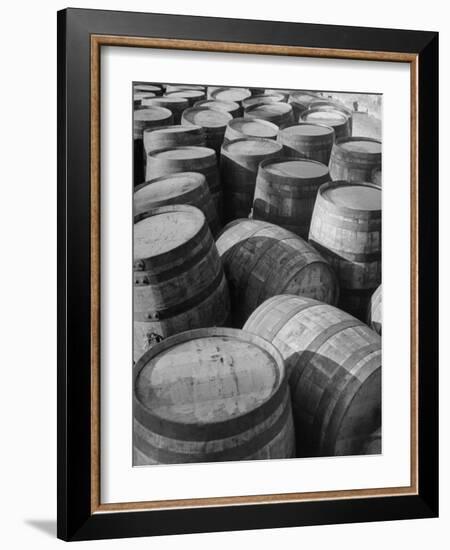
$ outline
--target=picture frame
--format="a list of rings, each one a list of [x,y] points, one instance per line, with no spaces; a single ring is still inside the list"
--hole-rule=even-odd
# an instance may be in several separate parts
[[[437,282],[438,240],[438,33],[430,32],[336,26],[76,9],[58,11],[58,537],[64,540],[80,540],[190,533],[436,517],[438,513],[438,288]],[[107,504],[101,503],[100,420],[100,310],[101,207],[100,196],[100,51],[105,46],[232,53],[316,58],[385,61],[408,64],[411,72],[411,389],[411,484],[407,487],[261,495]]]

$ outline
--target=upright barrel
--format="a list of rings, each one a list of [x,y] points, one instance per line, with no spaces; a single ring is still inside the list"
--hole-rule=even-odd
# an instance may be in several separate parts
[[[258,105],[271,103],[278,102],[283,102],[284,98],[282,94],[272,93],[270,94],[264,94],[250,97],[242,101],[242,105],[245,110],[253,105]]]
[[[234,326],[241,328],[249,316],[263,301],[272,296],[283,293],[304,295],[329,303],[335,304],[338,298],[338,284],[335,273],[326,260],[308,243],[293,233],[270,223],[257,220],[244,220],[232,222],[226,226],[217,240],[216,245],[223,262],[225,272],[229,285]]]
[[[333,180],[344,180],[353,182],[371,181],[372,173],[377,169],[381,169],[382,155],[382,146],[380,141],[371,138],[357,137],[338,139],[332,149],[330,161],[330,173]]]
[[[254,118],[247,117],[245,118],[236,118],[228,122],[224,137],[224,145],[235,140],[245,138],[259,138],[276,139],[279,131],[278,126],[268,121]]]
[[[226,221],[242,217],[248,217],[252,208],[257,172],[260,161],[278,156],[283,148],[272,139],[253,139],[240,139],[224,144],[222,148],[220,169],[224,195],[224,212]]]
[[[338,181],[324,184],[319,190],[316,201],[311,222],[309,241],[334,267],[338,275],[340,286],[340,308],[365,321],[366,320],[368,303],[371,295],[381,282],[381,189],[372,184]]]
[[[382,285],[380,285],[373,293],[370,299],[367,322],[369,326],[379,334],[381,335],[382,331]]]
[[[135,361],[156,342],[167,336],[193,328],[227,325],[229,321],[230,308],[228,289],[221,262],[204,214],[197,208],[187,205],[172,205],[154,209],[148,212],[146,217],[134,224],[134,355]]]
[[[133,104],[134,108],[142,106],[142,101],[146,99],[150,99],[156,96],[155,95],[155,94],[151,92],[147,92],[135,91],[133,95]]]
[[[211,109],[207,107],[192,107],[184,111],[182,115],[182,124],[188,126],[192,125],[201,127],[204,131],[205,135],[206,146],[209,147],[215,151],[218,158],[219,159],[221,149],[227,124],[234,117],[228,112],[219,110]]]
[[[134,450],[134,465],[210,462],[290,458],[294,456],[295,443],[290,396],[282,358],[273,346],[259,337],[239,330],[220,328],[209,328],[189,331],[173,336],[158,344],[143,356],[134,368],[133,376]]]
[[[282,97],[282,101],[284,102],[288,102],[289,97],[292,92],[292,90],[288,89],[268,89],[266,88],[263,93],[263,95],[281,95]]]
[[[322,124],[317,124],[305,122],[298,123],[280,130],[277,140],[283,145],[285,153],[290,156],[299,156],[308,159],[318,161],[324,164],[328,165],[332,148],[333,146],[335,133],[333,128]]]
[[[291,231],[303,238],[308,239],[309,229],[317,193],[319,188],[323,183],[328,182],[330,178],[327,165],[306,159],[288,159],[279,157],[266,160],[260,163],[257,176],[253,206],[253,219],[268,221]]]
[[[240,116],[241,112],[241,108],[239,104],[235,102],[229,101],[225,101],[210,99],[202,100],[195,103],[194,107],[208,108],[214,110],[226,112],[230,114],[234,118]]]
[[[295,122],[301,121],[301,116],[310,106],[313,102],[318,100],[321,98],[316,94],[311,92],[301,91],[294,91],[289,95],[288,102],[292,106],[294,115]]]
[[[154,94],[154,96],[160,96],[163,94],[163,90],[161,85],[155,84],[135,83],[133,87],[133,91],[134,93],[138,93],[140,92]]]
[[[319,108],[310,108],[303,112],[301,116],[301,120],[306,122],[323,124],[332,127],[335,132],[335,139],[337,140],[341,138],[349,137],[351,134],[351,129],[349,119],[343,112],[336,110],[329,110],[323,109]]]
[[[166,87],[166,93],[177,91],[194,90],[198,91],[205,92],[205,87],[204,85],[192,84],[168,84]]]
[[[204,175],[215,204],[219,217],[222,218],[222,191],[217,163],[216,154],[214,150],[206,147],[194,146],[180,146],[182,147],[166,148],[150,152],[147,157],[147,166],[146,181],[157,177],[180,172],[198,172]]]
[[[320,110],[331,111],[335,110],[341,112],[347,116],[349,120],[350,130],[350,135],[352,135],[353,127],[353,111],[347,107],[342,103],[338,101],[329,100],[325,100],[321,99],[323,100],[318,100],[311,103],[310,107],[314,109],[315,108],[319,108]]]
[[[194,206],[198,208],[203,212],[205,216],[213,236],[217,235],[221,226],[215,206],[204,175],[197,172],[182,172],[156,178],[144,183],[136,188],[134,194],[134,216],[135,222],[146,217],[148,212],[159,207],[175,204],[186,204]]]
[[[160,127],[153,129],[144,130],[143,136],[144,148],[147,155],[152,152],[161,149],[186,146],[205,146],[205,134],[203,129],[198,126],[170,125]]]
[[[182,112],[189,107],[189,103],[187,99],[183,97],[161,96],[162,97],[148,98],[143,98],[141,102],[142,106],[151,106],[149,107],[157,106],[169,109],[172,113],[173,117],[173,124],[180,124]]]
[[[304,296],[280,295],[269,299],[253,312],[244,327],[246,331],[255,333],[273,344],[281,353],[285,361],[290,386],[296,432],[297,456],[327,456],[367,454],[367,437],[381,425],[381,339],[376,333],[360,321],[336,308]]]
[[[179,97],[187,99],[190,107],[192,107],[196,102],[201,100],[206,99],[206,93],[202,90],[186,89],[182,89],[184,90],[179,90],[171,92],[167,92],[166,95],[168,97]]]
[[[231,101],[237,103],[241,105],[243,100],[251,97],[251,91],[247,88],[237,88],[221,87],[211,89],[210,93],[210,97],[213,99],[223,101]]]
[[[294,123],[294,117],[291,105],[281,102],[276,102],[272,103],[251,105],[244,111],[244,117],[259,118],[276,124],[279,128],[283,128]]]
[[[170,110],[160,107],[146,107],[134,111],[133,132],[134,136],[133,155],[133,174],[134,186],[142,183],[145,179],[145,158],[143,142],[143,133],[146,129],[169,124],[173,122],[172,114]]]

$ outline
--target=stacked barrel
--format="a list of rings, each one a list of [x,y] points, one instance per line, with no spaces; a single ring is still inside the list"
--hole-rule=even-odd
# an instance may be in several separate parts
[[[134,367],[133,390],[134,432],[133,461],[135,465],[381,453],[381,142],[366,135],[353,136],[353,108],[315,91],[139,82],[133,86],[134,169],[133,330]]]

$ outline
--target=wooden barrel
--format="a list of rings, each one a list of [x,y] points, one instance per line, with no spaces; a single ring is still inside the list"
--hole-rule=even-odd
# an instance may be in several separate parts
[[[382,150],[381,142],[375,139],[362,137],[353,137],[336,140],[331,153],[330,162],[330,173],[333,180],[342,180],[359,182],[364,181],[371,181],[372,173],[376,168],[381,168],[382,156]]]
[[[362,446],[361,454],[372,455],[381,454],[382,450],[382,431],[380,427],[376,430],[368,435],[365,441]]]
[[[338,101],[329,100],[325,100],[321,99],[323,100],[318,100],[311,103],[310,108],[318,108],[322,110],[334,111],[335,110],[341,112],[347,116],[349,120],[350,130],[350,135],[352,135],[353,125],[353,111],[345,106],[344,104]]]
[[[371,173],[370,182],[375,184],[381,187],[382,185],[382,171],[381,167],[375,167]]]
[[[247,138],[249,139],[240,139],[224,144],[222,148],[220,167],[224,198],[224,214],[226,221],[241,217],[248,217],[252,207],[257,173],[259,163],[264,160],[279,155],[282,149],[281,145],[273,140],[265,139]]]
[[[241,105],[243,100],[251,97],[251,91],[247,88],[237,88],[221,87],[210,90],[210,97],[213,99],[223,101],[231,101],[237,103]]]
[[[204,214],[197,208],[187,205],[171,205],[149,211],[146,218],[134,223],[134,355],[135,361],[155,342],[167,336],[193,328],[228,325],[230,310],[228,289],[221,262]]]
[[[196,102],[201,100],[206,99],[206,94],[203,90],[183,89],[185,90],[180,90],[172,92],[166,92],[166,97],[179,97],[187,99],[190,107],[192,107]]]
[[[160,177],[144,183],[136,188],[134,194],[134,218],[135,222],[147,217],[147,213],[157,207],[166,206],[173,204],[188,204],[199,208],[204,214],[213,235],[217,235],[221,228],[220,223],[216,209],[204,175],[197,172],[182,172]]]
[[[298,123],[280,130],[277,139],[284,147],[284,152],[290,156],[300,156],[304,158],[318,161],[328,165],[335,135],[333,128],[322,124],[315,124],[305,122]]]
[[[154,178],[180,172],[198,172],[204,175],[206,180],[220,219],[222,219],[223,202],[222,199],[222,190],[215,150],[206,147],[194,146],[180,146],[182,147],[165,148],[150,152],[147,156],[147,164],[146,179],[147,181]]]
[[[372,293],[381,283],[381,189],[373,184],[341,182],[328,182],[319,188],[310,227],[309,240],[334,267],[338,276],[341,289],[339,307],[365,321],[367,314],[368,302]]]
[[[185,98],[181,97],[161,96],[162,97],[150,98],[144,98],[141,102],[143,106],[156,106],[163,107],[168,109],[172,112],[174,124],[180,124],[182,112],[189,107],[189,101]]]
[[[211,109],[207,107],[192,107],[183,112],[181,121],[183,125],[192,125],[201,127],[204,130],[206,146],[214,149],[219,161],[220,153],[226,128],[228,123],[234,117],[228,112],[219,110]]]
[[[241,108],[239,104],[235,102],[229,101],[222,101],[211,99],[202,100],[195,103],[194,107],[208,108],[215,110],[229,113],[233,118],[241,116]]]
[[[226,276],[229,283],[233,322],[235,327],[242,327],[249,316],[263,301],[272,296],[282,293],[305,295],[332,304],[336,303],[338,296],[338,285],[336,276],[332,268],[313,247],[293,233],[270,223],[261,221],[244,219],[233,222],[225,227],[216,242],[217,248],[222,259]]]
[[[311,92],[299,91],[293,91],[289,96],[288,101],[291,105],[293,109],[294,116],[295,122],[301,121],[301,115],[310,107],[311,103],[320,99],[320,97],[316,94]]]
[[[288,126],[294,123],[294,117],[291,105],[281,102],[276,102],[274,103],[262,104],[250,106],[244,111],[244,117],[259,118],[271,122],[281,128]]]
[[[253,105],[257,105],[278,102],[283,102],[284,98],[282,94],[273,93],[271,94],[266,94],[255,96],[253,96],[242,101],[242,105],[244,110]]]
[[[134,111],[134,117],[133,131],[134,135],[133,156],[133,177],[134,185],[137,185],[145,181],[145,158],[143,142],[143,133],[145,129],[152,128],[172,123],[173,119],[171,111],[161,107],[147,107]]]
[[[140,92],[134,92],[133,97],[133,104],[134,108],[142,106],[142,101],[146,99],[150,99],[156,96],[154,95],[156,94],[149,92],[142,92],[138,91]]]
[[[135,83],[133,87],[133,93],[140,92],[154,94],[154,96],[160,96],[163,94],[163,90],[161,85],[155,84],[151,84]]]
[[[260,163],[257,175],[253,206],[253,219],[265,220],[285,228],[295,233],[304,239],[308,239],[311,218],[318,189],[324,183],[330,180],[327,166],[319,162],[306,159],[289,159],[276,157]]]
[[[143,136],[144,147],[146,154],[159,149],[170,148],[184,146],[205,146],[205,135],[203,129],[197,126],[171,125],[145,130]]]
[[[133,373],[134,465],[211,462],[246,460],[290,458],[294,456],[295,444],[290,397],[282,359],[275,347],[257,336],[233,329],[209,328],[185,332],[168,338],[146,353],[136,365]]]
[[[293,90],[285,89],[265,89],[264,91],[264,95],[281,95],[282,97],[282,101],[284,102],[288,102],[289,96],[291,95],[292,91]]]
[[[275,345],[284,358],[289,379],[296,432],[297,456],[327,456],[365,454],[364,446],[368,435],[381,425],[381,339],[377,334],[357,319],[334,307],[303,296],[280,295],[271,298],[262,304],[250,317],[245,325],[245,330],[257,334]]]
[[[301,118],[302,121],[313,123],[318,123],[330,126],[335,130],[335,140],[342,138],[348,137],[351,135],[351,131],[349,119],[343,112],[335,110],[328,110],[320,108],[309,108],[302,113]]]
[[[268,121],[254,118],[247,117],[245,118],[236,118],[228,122],[224,137],[224,144],[228,143],[235,140],[245,138],[259,138],[276,139],[279,129],[276,125]]]
[[[203,85],[191,84],[168,84],[166,87],[166,93],[174,92],[176,91],[193,90],[205,92],[205,86]]]
[[[367,324],[374,330],[381,335],[382,331],[382,285],[380,285],[373,293],[370,299],[368,311],[368,315]]]

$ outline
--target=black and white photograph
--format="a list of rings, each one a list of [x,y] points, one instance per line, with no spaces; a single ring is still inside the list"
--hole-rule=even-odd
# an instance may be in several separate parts
[[[361,455],[376,455],[382,453],[382,142],[383,94],[306,89],[288,89],[216,86],[212,84],[164,83],[151,81],[133,82],[133,223],[133,466]]]

